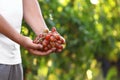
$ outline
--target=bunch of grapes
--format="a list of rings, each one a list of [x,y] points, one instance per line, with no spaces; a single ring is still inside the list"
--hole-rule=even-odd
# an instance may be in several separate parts
[[[63,44],[65,44],[65,41],[63,37],[61,36],[60,35],[57,31],[55,27],[54,26],[51,30],[51,31],[46,30],[43,34],[41,34],[34,39],[33,43],[40,44],[44,47],[40,50],[43,51],[47,51],[51,49],[51,48],[55,48],[55,52],[61,52],[63,49]]]

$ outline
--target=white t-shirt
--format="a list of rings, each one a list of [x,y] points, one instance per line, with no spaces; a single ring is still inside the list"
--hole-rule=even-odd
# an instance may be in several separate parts
[[[11,26],[14,27],[15,30],[20,33],[21,29],[21,26],[23,14],[23,9],[22,0],[0,0],[0,16],[1,14]],[[7,38],[7,37],[0,33],[0,64],[6,64],[10,65],[22,63],[21,62],[20,46],[18,44]]]

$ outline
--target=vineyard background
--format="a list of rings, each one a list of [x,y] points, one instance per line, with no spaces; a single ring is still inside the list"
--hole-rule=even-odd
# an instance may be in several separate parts
[[[120,0],[68,0],[38,0],[41,7],[42,13],[46,22],[46,23],[50,30],[54,25],[56,27],[58,31],[66,40],[66,48],[60,53],[53,53],[47,56],[34,56],[30,54],[29,53],[29,52],[22,47],[21,48],[23,63],[24,70],[25,80],[119,80],[120,78]],[[34,39],[35,35],[26,23],[23,21],[21,33],[26,36],[28,36],[33,39]]]

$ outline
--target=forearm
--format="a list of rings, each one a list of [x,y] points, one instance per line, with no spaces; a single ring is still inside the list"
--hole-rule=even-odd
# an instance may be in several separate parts
[[[41,32],[42,34],[45,29],[48,29],[43,18],[40,7],[37,0],[23,0],[23,10],[24,18],[27,23],[33,30],[36,34],[37,35],[39,35]]]
[[[1,14],[0,17],[0,33],[6,36],[17,43],[21,45],[22,45],[22,42],[23,36],[16,31],[4,18]]]

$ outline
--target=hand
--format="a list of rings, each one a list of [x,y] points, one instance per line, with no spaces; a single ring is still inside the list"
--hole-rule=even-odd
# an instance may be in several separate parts
[[[65,44],[65,40],[57,31],[55,27],[52,27],[51,31],[47,30],[43,32],[45,33],[42,33],[36,36],[36,37],[33,41],[33,43],[42,45],[44,47],[40,50],[44,51],[47,51],[52,48],[56,48],[55,51],[56,52],[61,52],[63,50],[64,46],[63,45]]]
[[[26,48],[31,54],[42,56],[48,55],[56,49],[54,48],[53,48],[45,52],[40,51],[40,50],[43,46],[42,45],[33,43],[33,41],[28,37],[24,37],[22,44],[22,46]]]
[[[33,49],[28,49],[29,52],[35,55],[41,56],[45,56],[50,54],[51,53],[56,49],[54,48],[52,48],[52,49],[45,52],[39,50]]]

